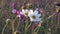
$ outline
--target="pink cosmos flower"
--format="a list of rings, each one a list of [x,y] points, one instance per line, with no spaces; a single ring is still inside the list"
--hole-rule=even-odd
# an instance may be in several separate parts
[[[20,18],[23,23],[25,20],[23,13],[19,10],[17,12],[18,17]]]
[[[20,18],[22,14],[22,13],[19,9],[17,12],[18,17]]]

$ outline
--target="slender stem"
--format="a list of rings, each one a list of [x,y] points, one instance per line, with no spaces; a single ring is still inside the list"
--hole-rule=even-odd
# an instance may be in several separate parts
[[[20,27],[21,21],[20,23],[20,18],[17,26],[16,29],[17,32],[19,25]]]
[[[12,34],[14,34],[14,22],[13,20],[11,24],[12,26]]]
[[[14,24],[17,17],[16,15],[16,18],[12,21],[11,26],[12,24],[12,34],[14,34]]]
[[[31,26],[32,22],[30,22],[30,23],[27,28],[27,29]]]
[[[34,34],[34,29],[32,27],[32,32],[30,33]]]
[[[28,17],[26,17],[25,29],[25,34],[27,33],[27,29],[28,23]]]
[[[2,34],[3,34],[6,27],[8,23],[9,22],[7,22],[4,27],[2,31]]]
[[[42,23],[40,22],[34,31],[35,34],[36,33],[37,34],[40,28]],[[36,31],[37,32],[35,32],[35,31]]]

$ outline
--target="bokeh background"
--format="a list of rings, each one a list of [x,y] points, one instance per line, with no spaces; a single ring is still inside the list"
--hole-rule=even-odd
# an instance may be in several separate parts
[[[49,17],[51,15],[55,13],[56,13],[56,7],[55,2],[60,2],[60,0],[0,0],[0,34],[1,34],[3,28],[6,23],[5,21],[7,21],[5,20],[9,18],[13,20],[14,18],[15,20],[16,14],[14,14],[11,12],[13,8],[12,9],[12,5],[11,7],[12,3],[16,3],[17,4],[17,8],[19,8],[20,10],[21,6],[25,3],[23,2],[29,3],[27,2],[32,3],[33,7],[32,9],[35,9],[37,7],[43,9],[42,18],[43,16],[43,21],[40,31],[39,30],[38,34],[60,34],[60,14],[58,13],[50,18],[46,20],[45,19]],[[12,34],[11,31],[11,24],[10,21],[8,25],[5,29],[4,34]],[[15,21],[18,22],[18,19]],[[16,28],[16,25],[15,26]],[[20,30],[20,29],[19,28],[19,30]],[[28,32],[28,34],[29,34],[29,33]]]

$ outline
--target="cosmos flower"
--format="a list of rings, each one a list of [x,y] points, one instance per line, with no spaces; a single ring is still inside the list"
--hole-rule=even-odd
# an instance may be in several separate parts
[[[12,12],[14,14],[18,11],[15,9],[13,9]]]
[[[18,17],[20,18],[22,14],[22,13],[19,9],[17,12]]]
[[[24,16],[28,16],[28,13],[31,12],[27,9],[22,9],[22,14],[23,12]]]
[[[16,6],[16,4],[14,3],[12,3],[12,7],[15,8]]]
[[[19,10],[17,11],[17,15],[21,20],[23,23],[25,20],[23,13]]]
[[[31,21],[35,22],[39,22],[41,20],[40,16],[42,15],[37,13],[39,12],[36,10],[33,12],[34,11],[30,11],[28,15]]]

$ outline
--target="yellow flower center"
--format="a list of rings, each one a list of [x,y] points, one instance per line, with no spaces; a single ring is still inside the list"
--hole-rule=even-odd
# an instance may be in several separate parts
[[[24,14],[28,16],[28,12],[27,12]]]
[[[34,15],[31,17],[34,19],[37,17]]]

